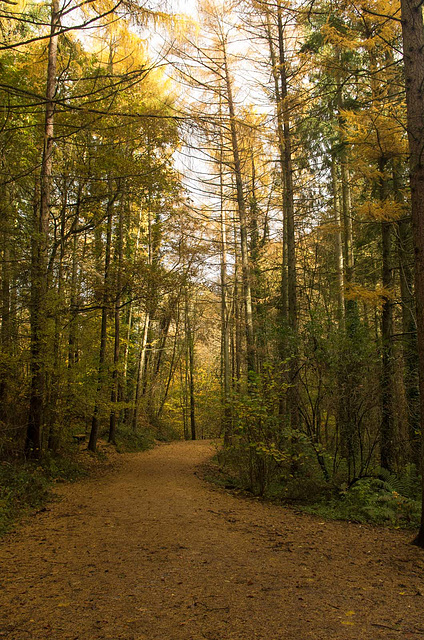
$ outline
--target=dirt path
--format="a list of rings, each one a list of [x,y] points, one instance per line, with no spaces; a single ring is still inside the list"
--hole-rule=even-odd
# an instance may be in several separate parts
[[[127,455],[120,469],[109,476],[62,487],[63,501],[53,504],[3,541],[1,547],[0,636],[13,640],[120,640],[301,640],[312,639],[362,640],[424,638],[424,552],[409,545],[409,535],[343,523],[328,523],[278,507],[236,497],[210,487],[194,474],[196,466],[208,459],[213,449],[207,442],[166,444],[146,453]]]

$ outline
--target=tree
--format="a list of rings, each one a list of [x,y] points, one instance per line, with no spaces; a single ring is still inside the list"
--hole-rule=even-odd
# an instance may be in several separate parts
[[[424,29],[422,9],[422,3],[418,0],[401,0],[402,31],[403,37],[403,53],[407,109],[408,141],[409,139],[412,223],[415,261],[415,289],[417,321],[420,397],[421,431],[422,439],[424,433],[424,164],[422,158],[424,146],[424,95],[422,89],[424,85]],[[420,530],[415,541],[418,546],[424,548],[424,445],[422,440],[421,445],[421,471],[423,479],[423,501],[422,518]]]

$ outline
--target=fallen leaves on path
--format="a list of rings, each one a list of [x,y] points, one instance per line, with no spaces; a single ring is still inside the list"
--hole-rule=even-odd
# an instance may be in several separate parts
[[[1,547],[0,638],[11,640],[216,640],[367,640],[416,638],[424,634],[422,625],[424,561],[423,551],[410,545],[408,533],[343,523],[330,523],[283,508],[237,496],[212,488],[194,473],[213,454],[212,444],[205,442],[165,444],[145,453],[123,455],[119,468],[109,475],[60,488],[62,500],[51,505],[3,540]]]

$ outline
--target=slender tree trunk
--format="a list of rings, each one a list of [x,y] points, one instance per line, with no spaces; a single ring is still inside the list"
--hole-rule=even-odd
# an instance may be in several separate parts
[[[234,259],[235,263],[234,270],[233,310],[234,331],[233,332],[233,386],[236,392],[240,391],[242,367],[242,347],[241,312],[239,272],[240,273],[237,230],[234,225],[234,244],[235,252]]]
[[[74,235],[72,246],[72,265],[70,289],[69,325],[68,348],[68,368],[71,370],[78,360],[77,337],[78,297],[78,256],[77,252],[78,244],[78,239],[76,235]]]
[[[277,120],[277,128],[279,155],[279,159],[284,186],[283,187],[283,203],[285,206],[285,157],[284,152],[285,146],[282,104],[280,86],[280,63],[275,51],[272,29],[269,10],[265,8],[266,16],[266,31],[271,62],[274,85]],[[281,293],[279,307],[280,316],[282,325],[288,325],[288,276],[287,272],[288,268],[287,261],[287,214],[286,207],[283,205],[283,255],[282,260]],[[287,357],[287,341],[283,330],[281,344],[281,356],[283,360]]]
[[[65,180],[63,195],[63,200],[61,210],[60,233],[60,245],[59,254],[56,296],[54,312],[53,360],[53,366],[49,376],[48,408],[49,418],[48,450],[57,451],[60,441],[61,424],[59,418],[60,382],[61,371],[60,350],[61,328],[61,320],[63,317],[63,309],[62,300],[65,251],[66,213],[68,201],[67,185]]]
[[[114,355],[112,379],[110,423],[109,426],[109,434],[108,441],[115,444],[117,422],[119,414],[116,405],[119,401],[119,374],[120,352],[120,324],[121,302],[122,274],[123,252],[123,204],[121,204],[119,216],[117,235],[117,265],[116,288],[114,308],[114,325],[115,329],[114,336]]]
[[[11,237],[9,204],[8,202],[6,188],[2,188],[2,194],[1,205],[3,214],[1,228],[2,255],[1,276],[1,318],[0,347],[2,358],[0,377],[0,432],[3,423],[4,425],[8,419],[8,384],[10,372],[10,366],[8,360],[11,353],[11,292],[10,288],[11,274]]]
[[[230,119],[231,145],[232,149],[234,175],[236,186],[236,194],[239,218],[242,270],[243,294],[246,322],[246,340],[247,356],[246,360],[248,372],[248,376],[256,371],[255,342],[253,318],[251,283],[251,276],[249,260],[247,215],[243,187],[242,172],[238,138],[237,134],[235,113],[232,89],[232,83],[228,66],[225,41],[222,41],[222,49],[228,108]]]
[[[231,441],[232,433],[232,414],[230,402],[231,398],[230,344],[230,330],[228,304],[228,286],[227,263],[227,219],[225,207],[223,172],[223,141],[221,132],[220,157],[219,169],[220,173],[220,241],[221,249],[220,253],[221,301],[221,329],[222,379],[222,393],[223,415],[222,428],[224,436],[224,443],[228,445]]]
[[[180,308],[178,303],[177,308],[175,324],[175,332],[172,351],[171,359],[169,367],[169,371],[162,400],[161,400],[159,408],[156,414],[157,419],[159,419],[161,415],[164,408],[165,403],[167,399],[170,387],[173,377],[175,370],[176,363],[177,345],[179,336],[180,314]]]
[[[146,357],[150,324],[150,316],[149,312],[146,312],[142,335],[142,337],[139,354],[137,370],[137,376],[135,389],[134,406],[132,422],[132,430],[137,432],[140,408],[140,400],[142,395],[143,387],[144,374],[146,362]]]
[[[297,332],[297,304],[296,271],[295,226],[294,197],[293,181],[292,148],[290,117],[287,100],[288,96],[287,66],[285,56],[284,30],[282,16],[282,7],[279,0],[277,4],[279,58],[279,66],[281,101],[281,108],[283,123],[283,144],[282,155],[284,187],[284,207],[287,227],[286,231],[287,237],[287,268],[288,290],[288,318],[290,328],[295,336]]]
[[[189,300],[188,292],[188,288],[186,285],[185,294],[185,326],[186,332],[187,354],[188,376],[189,407],[190,421],[190,435],[192,440],[196,440],[195,398],[194,366],[194,340],[193,329],[191,324]]]
[[[289,109],[288,108],[288,87],[284,29],[281,2],[277,0],[278,47],[279,53],[279,69],[281,104],[281,110],[283,129],[283,147],[280,152],[284,185],[284,194],[283,203],[285,215],[285,223],[287,250],[287,278],[288,322],[290,337],[289,353],[290,357],[288,400],[288,407],[290,414],[290,424],[293,430],[299,429],[300,419],[298,401],[298,370],[299,366],[297,336],[298,329],[297,306],[296,250],[295,245],[295,222],[292,155],[292,141]]]
[[[340,154],[341,201],[342,203],[342,216],[344,232],[343,242],[344,260],[344,274],[345,286],[347,290],[354,280],[354,270],[353,227],[351,194],[349,168],[346,151],[343,139]],[[349,336],[354,336],[358,322],[358,308],[357,301],[346,298],[345,303],[346,329]],[[337,76],[336,99],[337,103],[339,127],[342,131],[344,122],[342,114],[344,104],[341,79]],[[341,64],[339,54],[339,64]]]
[[[404,370],[404,384],[408,415],[408,435],[410,447],[408,458],[419,466],[419,431],[420,427],[419,412],[419,388],[416,322],[413,283],[414,276],[411,263],[413,259],[412,237],[410,220],[403,218],[396,224],[397,238],[397,250],[399,265],[399,279],[401,298],[402,324],[402,350]],[[396,161],[393,168],[393,189],[396,200],[402,203],[403,197],[399,183],[399,173]]]
[[[421,526],[417,537],[415,541],[417,545],[424,548],[424,164],[423,160],[424,144],[424,30],[422,8],[422,0],[401,0],[401,9],[405,75],[406,85],[407,119],[410,159],[410,174],[413,238],[415,258],[415,289],[417,322],[420,398],[421,450],[421,472],[423,480],[423,504]]]
[[[393,325],[393,308],[390,293],[393,288],[393,279],[391,263],[392,223],[383,221],[381,225],[382,243],[382,282],[385,293],[382,310],[382,377],[381,381],[382,395],[382,413],[380,437],[380,458],[382,468],[393,469],[394,444],[393,442],[394,432],[393,379],[394,375],[393,366],[393,347],[392,343]],[[382,204],[387,196],[387,180],[383,177],[380,179],[379,196]],[[382,176],[385,170],[386,160],[380,159],[379,170]]]
[[[344,332],[345,326],[345,311],[344,288],[344,263],[343,250],[342,227],[337,172],[337,165],[335,156],[333,154],[331,167],[332,171],[333,198],[334,220],[336,228],[335,235],[336,263],[337,293],[337,298],[338,306],[337,313],[339,329]]]
[[[41,188],[40,197],[40,207],[34,220],[34,228],[32,244],[31,305],[30,315],[31,333],[30,358],[30,401],[26,437],[25,450],[28,457],[39,457],[41,452],[41,433],[43,421],[45,382],[44,354],[46,342],[45,327],[46,318],[47,274],[47,262],[49,231],[49,222],[53,157],[54,115],[55,111],[54,98],[56,86],[57,68],[57,54],[58,38],[57,33],[60,21],[59,4],[58,0],[52,0],[51,9],[51,21],[48,51],[47,81],[46,88],[46,106],[44,132],[44,145],[41,170],[40,184]]]
[[[123,394],[127,404],[129,404],[130,398],[129,389],[128,368],[130,349],[130,344],[132,335],[133,319],[133,305],[131,301],[128,305],[128,316],[126,336],[126,340],[124,344],[123,365],[123,387],[124,389]],[[138,254],[140,243],[142,216],[142,212],[140,208],[138,220],[137,233],[135,247],[135,256],[138,256]],[[124,421],[126,423],[131,421],[134,412],[127,408],[126,407]]]
[[[109,302],[110,294],[109,290],[111,253],[112,233],[113,208],[116,197],[116,193],[114,197],[110,197],[108,204],[106,223],[106,240],[104,264],[104,287],[102,305],[100,340],[99,361],[97,391],[92,417],[91,428],[88,449],[94,452],[96,451],[99,429],[99,416],[101,397],[105,381],[106,373],[107,324],[109,309]]]

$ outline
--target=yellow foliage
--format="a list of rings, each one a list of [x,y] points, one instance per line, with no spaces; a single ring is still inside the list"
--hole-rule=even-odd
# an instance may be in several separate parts
[[[388,198],[383,201],[367,201],[356,207],[357,216],[367,220],[372,220],[380,222],[388,222],[398,220],[405,215],[405,207],[402,203],[392,198]]]
[[[356,48],[360,44],[356,36],[348,37],[344,35],[338,30],[332,26],[328,22],[323,25],[321,30],[323,34],[326,43],[335,45],[343,49],[352,49]]]
[[[374,290],[369,289],[357,283],[349,283],[345,289],[345,300],[355,300],[364,303],[373,307],[381,309],[385,301],[394,299],[394,294],[393,290],[385,288],[381,286],[376,286]]]
[[[342,231],[342,226],[332,221],[327,221],[320,225],[319,230],[319,232],[322,238],[323,237],[329,235],[333,235],[338,232]]]
[[[375,108],[372,108],[358,112],[352,111],[343,111],[342,116],[344,121],[343,130],[345,140],[352,145],[360,147],[360,156],[369,160],[377,160],[383,156],[387,159],[406,154],[408,149],[405,129],[399,119],[399,114],[406,113],[402,104],[397,106],[397,114],[383,113]]]
[[[400,32],[400,21],[389,19],[395,16],[399,16],[400,8],[399,0],[339,0],[338,11],[350,15],[353,26],[348,32],[342,33],[327,21],[321,29],[326,42],[342,49],[357,49],[361,47],[369,51],[377,47],[387,47]]]

